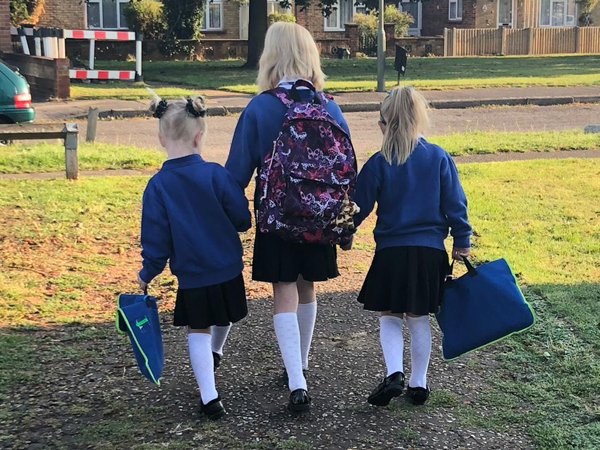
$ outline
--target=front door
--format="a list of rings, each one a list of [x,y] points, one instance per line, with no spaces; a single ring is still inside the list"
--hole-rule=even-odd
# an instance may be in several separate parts
[[[513,0],[499,0],[498,9],[498,27],[512,27],[512,6]]]

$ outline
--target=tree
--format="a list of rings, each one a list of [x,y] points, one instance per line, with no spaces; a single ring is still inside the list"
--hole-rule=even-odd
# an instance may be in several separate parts
[[[250,68],[256,68],[264,45],[264,40],[268,26],[267,19],[267,0],[249,0],[249,22],[248,45],[248,58],[245,67]],[[319,0],[318,6],[321,8],[323,16],[328,17],[334,10],[338,0]],[[378,10],[378,0],[366,0],[359,2],[371,10]],[[311,1],[318,1],[316,0],[296,0],[295,4],[302,12],[309,6]],[[281,7],[285,8],[289,8],[291,4],[290,0],[280,0]]]

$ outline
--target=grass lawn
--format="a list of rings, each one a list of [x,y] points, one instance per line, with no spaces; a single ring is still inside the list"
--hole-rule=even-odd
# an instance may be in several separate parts
[[[510,262],[538,316],[538,324],[528,332],[494,347],[499,366],[472,404],[464,404],[451,387],[436,391],[428,408],[441,408],[455,416],[461,426],[501,431],[509,427],[524,428],[538,449],[600,449],[600,359],[600,331],[597,312],[600,290],[600,159],[573,160],[567,159],[459,165],[459,169],[469,201],[471,220],[475,231],[474,256],[479,262],[504,257]],[[105,177],[84,179],[75,183],[59,180],[0,181],[0,328],[0,361],[0,400],[9,401],[12,386],[40,386],[36,380],[45,369],[44,360],[37,357],[36,348],[42,341],[18,330],[46,324],[87,323],[84,329],[65,327],[65,345],[51,339],[55,359],[59,356],[66,367],[79,361],[102,361],[102,353],[89,354],[96,341],[101,349],[104,337],[102,330],[92,327],[93,322],[111,320],[115,293],[134,289],[135,274],[139,264],[138,231],[140,196],[148,177]],[[162,405],[140,405],[123,422],[111,421],[112,413],[105,411],[90,436],[103,435],[105,441],[120,446],[143,417],[160,418],[170,412]],[[357,235],[355,252],[341,254],[341,266],[356,269],[361,250],[372,251],[371,220]],[[172,307],[175,287],[170,276],[165,276],[153,288],[160,296],[163,311]],[[411,413],[399,402],[390,410],[401,419]],[[477,353],[466,362],[466,368],[476,370]],[[109,404],[123,413],[128,407],[110,399]],[[250,233],[242,238],[247,249],[252,246]],[[180,448],[175,434],[168,448]],[[405,439],[415,439],[415,433],[407,429]],[[72,405],[74,412],[85,406]],[[208,432],[200,426],[199,433]]]
[[[71,82],[71,99],[76,100],[105,99],[136,100],[145,100],[149,98],[145,83],[137,82],[133,83],[119,82],[112,82],[104,84],[96,83],[85,84],[85,83]],[[199,92],[184,88],[170,87],[153,87],[153,88],[160,97],[169,99],[185,97]]]
[[[453,156],[461,156],[473,154],[488,154],[508,152],[546,152],[572,150],[589,150],[600,149],[600,134],[585,134],[581,131],[575,130],[566,130],[564,131],[525,132],[507,132],[489,131],[458,133],[454,133],[447,135],[430,137],[429,141],[442,147]]]
[[[461,156],[473,154],[490,154],[502,152],[546,152],[566,150],[589,150],[600,149],[600,134],[585,134],[580,131],[567,130],[551,132],[482,132],[456,133],[448,135],[431,137],[430,141],[443,147],[453,156]],[[93,144],[82,142],[79,147],[79,165],[81,170],[124,169],[159,169],[166,155],[161,151],[130,146],[121,146],[97,143]],[[0,146],[0,173],[29,173],[59,171],[64,170],[64,148],[62,144],[19,144]]]
[[[600,85],[600,55],[563,55],[559,56],[529,56],[450,58],[409,58],[405,82],[423,90],[499,87]],[[184,61],[144,62],[144,77],[148,82],[169,83],[201,89],[219,89],[256,94],[256,71],[243,69],[241,59],[210,62]],[[323,59],[323,68],[328,77],[327,90],[332,92],[355,91],[374,91],[376,86],[376,59],[353,59],[347,60]],[[396,73],[393,69],[393,59],[387,59],[386,70],[387,87],[395,86]],[[132,63],[124,62],[104,62],[105,66],[117,69],[131,68]],[[74,92],[77,96],[85,95],[86,89],[95,89],[94,85],[76,85]]]
[[[78,148],[79,166],[80,170],[119,169],[150,169],[159,167],[166,156],[160,151],[129,146],[122,146],[94,143],[81,142]],[[0,146],[0,173],[27,173],[60,171],[64,170],[64,146],[60,144],[39,143],[35,144],[15,144],[7,146]]]

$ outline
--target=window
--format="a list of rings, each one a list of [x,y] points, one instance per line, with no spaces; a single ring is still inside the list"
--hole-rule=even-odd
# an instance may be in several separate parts
[[[546,27],[572,27],[576,26],[577,9],[576,0],[541,0],[540,25]]]
[[[223,9],[222,0],[207,0],[205,9],[205,13],[203,23],[203,30],[220,30],[224,27],[222,26],[223,20]]]
[[[453,21],[457,21],[462,20],[462,0],[449,0],[449,20]]]
[[[345,24],[352,21],[355,11],[354,0],[338,0],[330,16],[325,18],[325,22],[324,27],[325,31],[341,31],[345,30]]]
[[[291,7],[289,8],[285,8],[281,7],[279,1],[277,0],[268,0],[267,5],[267,15],[275,13],[286,14],[291,14]]]
[[[409,13],[413,17],[413,22],[409,25],[408,34],[410,36],[419,36],[421,32],[422,12],[422,1],[415,2],[412,0],[403,0],[398,4],[398,8],[400,11]]]
[[[115,29],[120,29],[128,27],[124,14],[124,7],[130,0],[88,0],[86,12],[87,14],[87,24],[88,28]]]

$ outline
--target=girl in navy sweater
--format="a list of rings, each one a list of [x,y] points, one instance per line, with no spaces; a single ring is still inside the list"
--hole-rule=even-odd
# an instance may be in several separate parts
[[[411,87],[394,88],[382,104],[379,125],[384,136],[382,149],[370,158],[363,167],[357,181],[355,199],[361,210],[356,219],[357,226],[370,214],[377,202],[377,222],[374,232],[377,250],[358,299],[367,310],[380,312],[380,339],[388,374],[367,399],[370,404],[384,407],[395,397],[401,395],[404,389],[402,325],[405,321],[411,337],[411,374],[406,393],[407,399],[415,404],[423,404],[429,397],[427,374],[431,349],[431,336],[428,314],[438,312],[442,293],[442,285],[449,271],[448,257],[443,243],[450,231],[454,241],[452,255],[456,260],[469,255],[471,229],[467,217],[467,201],[459,180],[456,166],[448,153],[438,146],[428,143],[422,135],[428,125],[427,104],[424,98]]]
[[[253,258],[253,280],[273,283],[274,309],[274,326],[285,367],[284,376],[291,391],[288,408],[292,411],[305,411],[309,409],[310,403],[304,371],[308,366],[308,359],[317,311],[314,283],[327,280],[338,276],[335,246],[291,243],[271,234],[262,233],[257,230]],[[304,28],[294,23],[277,22],[268,28],[258,76],[259,89],[262,93],[252,99],[241,115],[236,128],[226,166],[242,188],[247,187],[255,171],[261,167],[266,156],[272,149],[284,120],[286,108],[279,99],[265,91],[278,87],[290,89],[299,78],[310,83],[319,91],[324,86],[324,75],[321,69],[319,51],[310,33]],[[330,100],[325,106],[328,112],[347,133],[348,127],[337,104]],[[314,95],[313,91],[302,87],[297,90],[302,101],[311,101]],[[258,208],[258,195],[255,194],[255,208]]]
[[[218,419],[226,413],[215,387],[214,369],[219,365],[223,346],[231,325],[248,315],[243,276],[242,246],[238,234],[250,228],[251,218],[246,197],[234,178],[220,165],[203,161],[200,153],[206,126],[205,122],[206,106],[200,96],[185,101],[168,102],[155,98],[150,109],[159,120],[159,138],[168,155],[161,169],[150,179],[143,196],[141,236],[143,267],[138,276],[139,285],[143,290],[162,271],[169,259],[171,272],[177,277],[179,285],[174,314],[174,326],[187,326],[190,360],[201,394],[201,412],[211,419]]]

